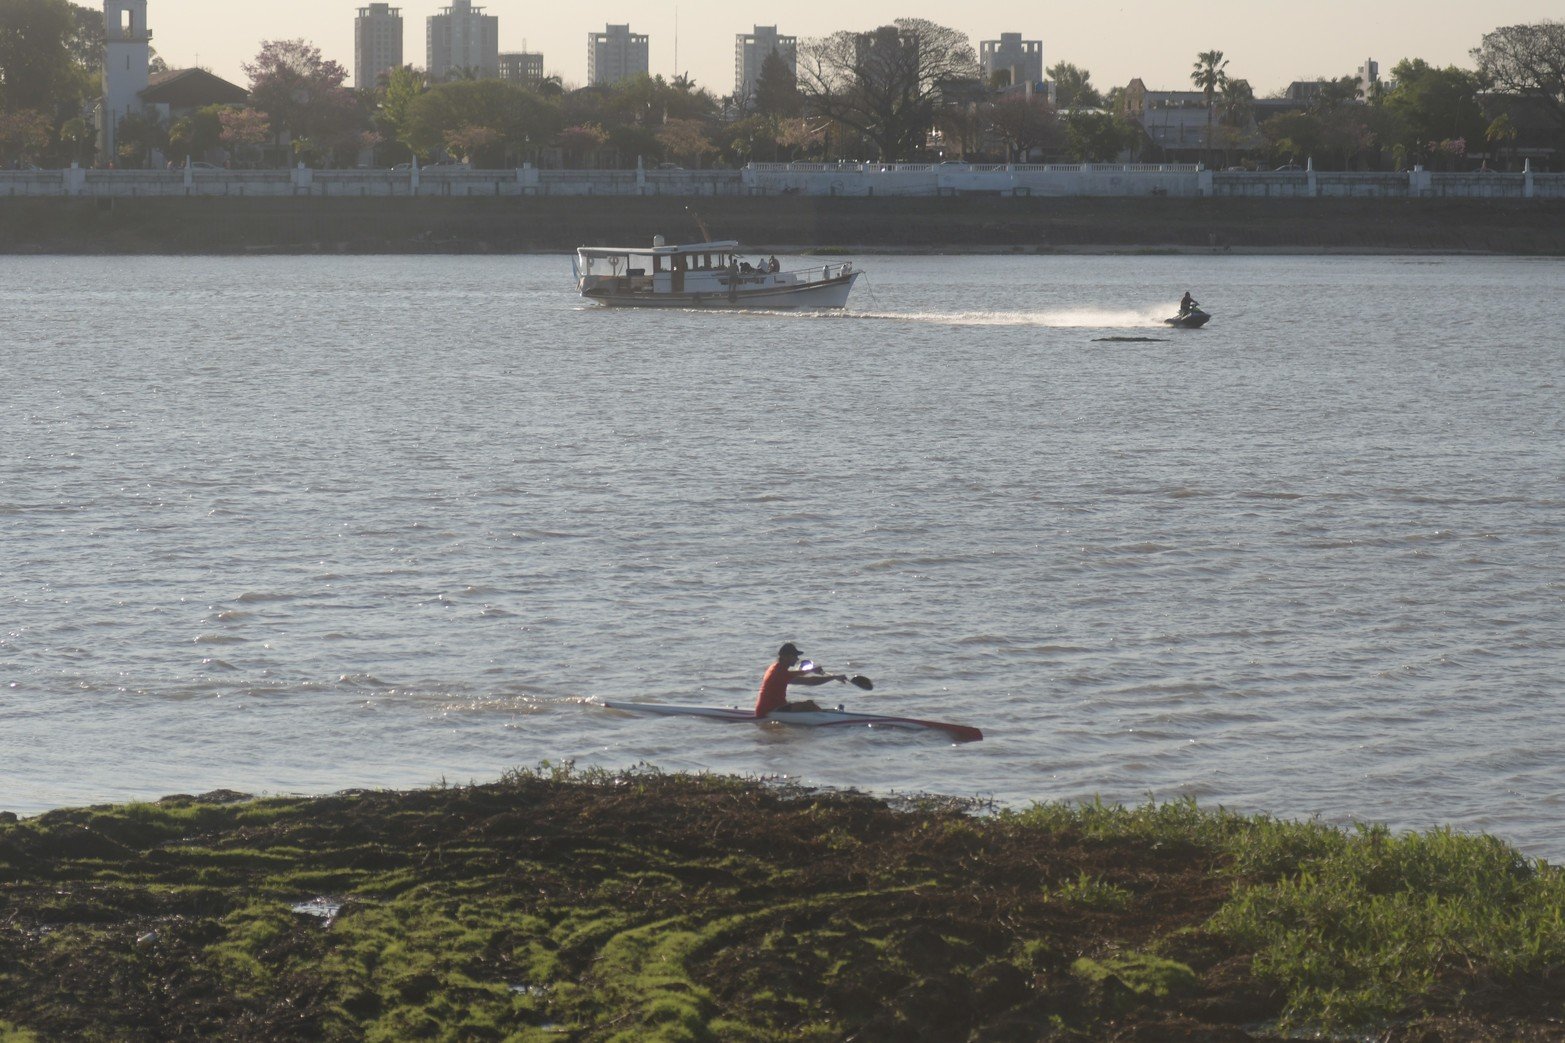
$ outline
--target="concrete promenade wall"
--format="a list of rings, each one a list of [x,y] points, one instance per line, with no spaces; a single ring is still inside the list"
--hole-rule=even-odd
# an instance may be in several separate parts
[[[0,253],[486,253],[565,252],[581,245],[649,244],[657,234],[672,242],[700,240],[694,209],[714,237],[737,240],[758,252],[796,253],[806,249],[1023,252],[1116,251],[1186,252],[1279,251],[1474,252],[1565,255],[1565,200],[1103,197],[909,197],[723,196],[701,200],[672,196],[397,198],[360,197],[32,198],[0,196]]]
[[[0,196],[114,198],[179,197],[441,198],[556,196],[632,196],[716,197],[791,196],[868,198],[985,195],[1019,197],[1332,198],[1388,198],[1565,199],[1565,174],[1438,173],[1415,168],[1408,172],[1212,171],[1188,165],[1112,164],[753,164],[741,170],[540,170],[529,166],[513,170],[434,169],[421,171],[180,169],[157,171],[110,170],[0,171]]]

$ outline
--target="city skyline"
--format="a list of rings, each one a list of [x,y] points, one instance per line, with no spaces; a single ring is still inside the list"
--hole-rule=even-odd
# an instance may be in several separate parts
[[[1064,60],[1089,70],[1094,84],[1104,90],[1140,77],[1152,88],[1175,89],[1186,83],[1197,51],[1224,50],[1231,75],[1249,79],[1259,95],[1274,93],[1295,80],[1353,74],[1366,57],[1377,59],[1385,76],[1401,58],[1421,58],[1438,65],[1471,65],[1467,52],[1497,26],[1561,18],[1559,3],[1542,0],[1500,0],[1479,6],[1429,0],[1386,0],[1374,6],[1340,0],[1320,0],[1308,8],[1249,0],[1215,0],[1204,6],[1205,19],[1162,27],[1169,5],[1145,0],[1048,13],[1020,0],[990,0],[949,13],[950,5],[919,0],[867,0],[850,11],[825,0],[798,0],[786,9],[748,10],[712,0],[663,0],[657,6],[612,0],[582,12],[541,13],[521,0],[487,0],[487,13],[499,17],[499,49],[543,53],[546,72],[576,86],[587,83],[587,37],[610,23],[629,23],[632,32],[650,36],[650,72],[668,77],[682,71],[719,97],[733,90],[734,38],[763,23],[801,41],[843,30],[865,31],[900,17],[925,18],[967,33],[974,47],[1007,31],[1042,40],[1045,66]],[[239,66],[253,59],[263,40],[304,38],[351,71],[354,61],[354,18],[362,3],[322,4],[317,0],[275,0],[267,5],[214,4],[209,0],[150,0],[148,19],[157,51],[173,67],[199,65],[239,84],[247,82]],[[408,32],[407,59],[421,64],[426,19],[448,5],[448,0],[399,2]]]

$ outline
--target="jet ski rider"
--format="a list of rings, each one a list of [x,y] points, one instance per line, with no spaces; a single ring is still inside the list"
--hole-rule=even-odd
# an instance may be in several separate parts
[[[831,675],[820,672],[795,670],[794,665],[800,661],[801,654],[795,645],[790,642],[784,644],[779,650],[776,662],[769,667],[764,676],[755,707],[755,716],[760,718],[777,711],[817,711],[822,708],[812,700],[787,702],[787,688],[789,684],[814,686],[835,681],[846,681],[846,675]]]
[[[1200,306],[1187,289],[1184,294],[1180,302],[1179,315],[1182,316],[1188,315],[1192,310]]]

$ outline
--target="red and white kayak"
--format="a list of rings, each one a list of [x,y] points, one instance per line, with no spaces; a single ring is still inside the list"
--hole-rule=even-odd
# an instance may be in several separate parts
[[[706,707],[651,703],[604,701],[601,705],[611,709],[638,714],[698,717],[733,722],[772,723],[808,727],[836,727],[852,725],[913,730],[933,730],[943,732],[958,742],[980,741],[984,736],[978,728],[959,724],[887,715],[858,713],[841,710],[785,711],[757,718],[752,712],[735,708]]]

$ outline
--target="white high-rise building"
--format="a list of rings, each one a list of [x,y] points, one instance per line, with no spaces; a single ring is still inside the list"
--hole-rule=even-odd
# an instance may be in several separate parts
[[[391,7],[389,3],[373,3],[359,9],[355,24],[355,51],[354,86],[361,90],[373,89],[383,74],[404,64],[404,28],[400,8]]]
[[[649,73],[649,37],[642,34],[632,34],[628,25],[607,24],[603,33],[589,33],[588,80],[590,85],[607,85],[640,74]]]
[[[139,95],[149,84],[151,30],[147,26],[147,0],[104,0],[105,48],[103,71],[103,97],[98,114],[100,154],[108,161],[117,162],[118,125],[128,115],[142,112],[143,105]]]
[[[1038,40],[1023,40],[1020,33],[1001,33],[1001,40],[981,41],[980,46],[980,62],[983,77],[986,83],[991,80],[995,73],[1003,71],[1010,75],[1012,85],[1042,82],[1044,74],[1042,41]]]
[[[470,72],[480,78],[494,78],[499,76],[498,16],[484,15],[484,8],[473,6],[471,0],[451,0],[450,6],[427,18],[427,72],[431,82],[444,82],[454,74]]]
[[[1364,64],[1357,70],[1358,88],[1358,95],[1361,100],[1369,99],[1375,84],[1379,83],[1379,63],[1367,58]]]
[[[756,85],[767,57],[774,52],[785,62],[791,73],[797,76],[797,37],[779,35],[775,26],[756,25],[750,34],[736,34],[735,65],[735,97],[741,106],[747,106],[754,96]]]

